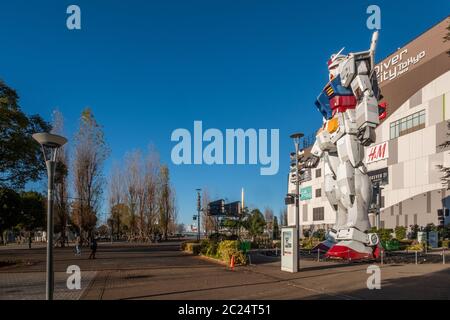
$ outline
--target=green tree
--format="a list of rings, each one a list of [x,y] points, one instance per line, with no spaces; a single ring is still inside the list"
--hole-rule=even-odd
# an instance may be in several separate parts
[[[251,212],[249,217],[246,222],[246,228],[251,236],[254,238],[259,235],[263,234],[265,226],[266,226],[266,222],[263,215],[260,211],[259,209],[253,209]]]
[[[8,188],[0,188],[0,236],[3,244],[4,240],[4,236],[3,235],[5,231],[15,226],[19,222],[19,218],[21,211],[21,199],[19,194],[13,190]]]
[[[171,190],[169,182],[169,170],[167,166],[163,164],[160,171],[160,177],[159,186],[160,184],[159,193],[159,227],[162,234],[163,239],[167,241],[168,232],[168,228],[172,215],[172,211]]]
[[[278,220],[277,216],[274,216],[273,223],[273,239],[277,240],[280,239],[280,229],[279,227]]]
[[[27,181],[37,181],[46,170],[41,150],[39,144],[34,141],[32,134],[38,132],[49,132],[52,127],[38,115],[34,115],[28,116],[22,112],[18,104],[19,97],[16,91],[7,86],[4,82],[0,81],[0,182],[0,186],[13,188],[22,189]]]
[[[21,193],[21,213],[18,224],[20,228],[29,231],[33,231],[34,229],[44,227],[46,222],[46,208],[45,199],[42,194],[34,191],[29,191]]]

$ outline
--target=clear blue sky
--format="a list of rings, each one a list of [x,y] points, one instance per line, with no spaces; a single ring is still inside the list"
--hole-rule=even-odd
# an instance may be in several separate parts
[[[382,25],[377,55],[378,61],[450,14],[450,1],[435,0],[424,3],[407,1],[286,1],[244,0],[240,1],[198,0],[131,1],[115,0],[2,1],[0,13],[0,78],[19,92],[22,109],[29,114],[39,113],[49,121],[53,109],[57,108],[64,113],[69,139],[73,135],[81,109],[89,105],[103,128],[112,153],[103,170],[107,177],[113,160],[120,160],[126,152],[136,148],[144,149],[152,142],[160,152],[162,161],[169,164],[172,182],[176,189],[181,222],[191,223],[195,208],[195,187],[207,188],[213,198],[239,200],[241,187],[245,187],[247,204],[262,209],[269,205],[277,214],[283,207],[290,151],[293,147],[288,135],[294,131],[314,132],[321,123],[321,117],[312,103],[327,80],[326,62],[331,54],[346,46],[347,50],[365,50],[369,46],[371,31],[366,28],[366,7],[371,4],[380,5],[382,15]],[[171,163],[170,152],[174,144],[170,140],[171,132],[178,127],[192,129],[194,120],[202,120],[204,128],[280,128],[280,170],[276,176],[259,176],[259,166],[176,166]],[[82,31],[69,31],[66,27],[66,7],[71,4],[80,5],[82,13]]]

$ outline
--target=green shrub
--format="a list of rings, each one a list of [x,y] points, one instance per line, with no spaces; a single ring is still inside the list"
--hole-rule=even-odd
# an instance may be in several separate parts
[[[217,251],[218,245],[216,241],[208,240],[203,240],[201,244],[201,253],[204,255],[212,257],[217,258]]]
[[[316,245],[316,241],[312,238],[306,238],[302,240],[301,241],[301,248],[304,249],[311,249]]]
[[[424,247],[422,243],[418,243],[416,242],[412,244],[406,248],[406,250],[411,251],[423,251],[424,249]]]
[[[442,243],[442,247],[445,248],[450,248],[450,240],[443,240]]]
[[[182,250],[193,254],[198,255],[201,251],[201,245],[200,243],[192,242],[187,242],[183,244],[182,245]]]
[[[313,237],[319,240],[320,241],[324,241],[325,239],[326,231],[323,229],[319,229],[317,230],[313,233]]]
[[[398,240],[402,240],[406,238],[406,227],[402,226],[399,226],[395,227],[395,238]]]
[[[237,264],[245,264],[247,263],[247,259],[243,252],[239,250],[239,241],[233,240],[224,240],[218,244],[217,253],[220,258],[228,264],[229,262],[230,264],[231,257],[234,256],[235,262]]]
[[[384,229],[382,228],[377,230],[376,227],[373,227],[367,232],[371,233],[375,233],[379,235],[380,241],[385,242],[386,242],[392,239],[393,238],[392,236],[393,230],[391,229]]]

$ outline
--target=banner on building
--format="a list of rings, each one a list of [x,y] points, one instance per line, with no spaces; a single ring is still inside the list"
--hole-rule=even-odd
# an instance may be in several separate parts
[[[301,188],[300,191],[300,200],[308,200],[312,199],[312,188],[310,185],[309,187]]]
[[[373,185],[379,184],[381,185],[385,185],[389,183],[389,181],[388,168],[383,168],[381,169],[368,172],[368,175]]]

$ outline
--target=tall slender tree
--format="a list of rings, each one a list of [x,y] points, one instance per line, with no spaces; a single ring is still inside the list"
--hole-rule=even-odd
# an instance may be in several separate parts
[[[81,236],[83,236],[83,231],[90,233],[93,231],[97,221],[97,215],[102,197],[103,187],[104,181],[102,173],[103,165],[110,152],[105,140],[102,128],[96,120],[90,108],[86,108],[82,112],[80,119],[78,131],[75,137],[75,146],[73,163],[74,187],[74,191],[76,199],[72,210],[75,224],[79,227]]]
[[[159,224],[163,239],[167,241],[168,233],[168,229],[171,217],[172,212],[172,208],[171,193],[169,179],[169,170],[167,166],[163,164],[160,171],[160,178],[159,185],[160,183],[159,196],[159,213],[160,211],[159,220]]]
[[[68,152],[67,145],[65,145],[58,150],[57,159],[57,163],[55,173],[55,232],[60,234],[60,243],[61,247],[64,247],[67,240],[66,232],[69,221],[69,216],[68,171],[69,166],[68,161]],[[59,110],[55,110],[53,113],[52,133],[60,135],[64,135],[64,119],[63,115]]]

